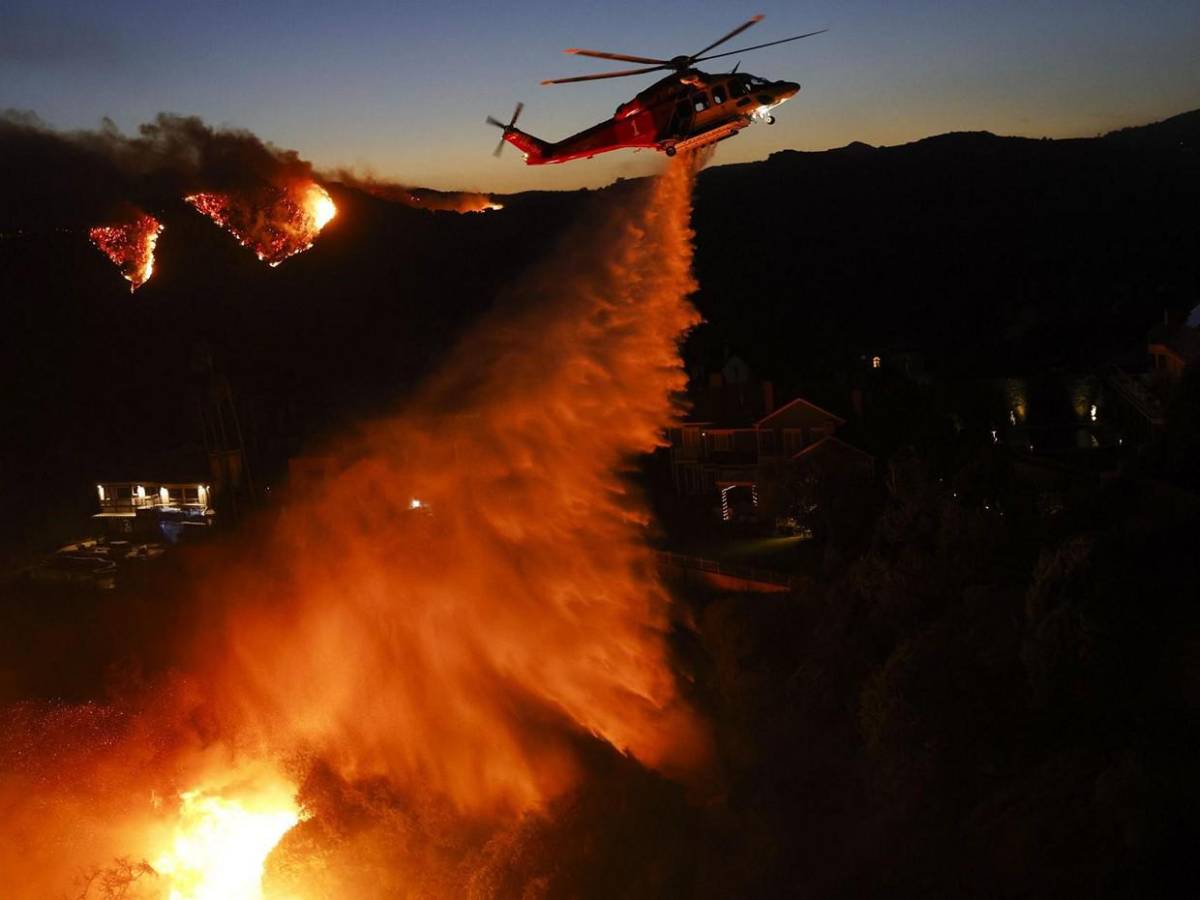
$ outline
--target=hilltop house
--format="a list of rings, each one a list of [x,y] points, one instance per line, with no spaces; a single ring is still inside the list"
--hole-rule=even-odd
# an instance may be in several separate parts
[[[776,409],[773,404],[773,389],[770,382],[754,383],[747,375],[739,381],[730,382],[725,371],[711,376],[705,393],[696,399],[693,415],[668,432],[670,465],[674,489],[679,496],[719,496],[723,519],[755,518],[760,484],[769,471],[790,464],[854,469],[863,473],[873,470],[873,457],[834,436],[846,420],[805,399],[796,398]]]
[[[1161,374],[1171,381],[1178,380],[1188,364],[1200,358],[1200,329],[1184,324],[1171,324],[1165,323],[1152,329],[1148,337],[1148,352],[1150,356],[1152,369],[1155,374]]]

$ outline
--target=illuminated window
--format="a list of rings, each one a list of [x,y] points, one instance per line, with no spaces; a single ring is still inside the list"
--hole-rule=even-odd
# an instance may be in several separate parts
[[[721,85],[717,85],[712,88],[712,92],[713,104],[718,105],[723,104],[726,100],[725,86]]]
[[[709,100],[707,92],[702,91],[694,92],[692,99],[694,111],[701,112],[709,108]]]
[[[872,356],[872,369],[881,369],[881,356]]]

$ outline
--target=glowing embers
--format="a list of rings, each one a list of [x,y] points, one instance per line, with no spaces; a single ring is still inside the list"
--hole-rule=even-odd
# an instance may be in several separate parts
[[[282,189],[270,187],[237,195],[226,193],[196,193],[183,199],[232,234],[243,245],[253,250],[260,260],[276,266],[289,257],[309,249],[322,229],[336,214],[336,208],[328,193],[319,185],[312,181]]]
[[[94,245],[112,261],[130,283],[132,292],[147,282],[153,273],[155,248],[158,237],[163,232],[163,226],[154,217],[146,214],[127,224],[95,227],[89,230],[89,237]]]
[[[151,867],[169,889],[168,900],[262,900],[261,885],[266,858],[288,830],[300,821],[301,815],[288,786],[281,783],[268,789],[261,789],[234,796],[197,789],[182,793],[179,798],[178,818],[169,841],[169,848],[152,860]]]

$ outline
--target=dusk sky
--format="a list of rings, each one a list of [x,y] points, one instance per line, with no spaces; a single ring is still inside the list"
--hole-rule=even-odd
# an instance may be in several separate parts
[[[657,75],[545,88],[538,81],[625,66],[563,55],[572,46],[664,57],[696,51],[756,12],[766,20],[728,45],[730,50],[828,26],[830,33],[745,55],[741,68],[765,77],[799,81],[805,89],[778,112],[779,125],[753,127],[720,147],[716,162],[757,160],[780,148],[825,149],[857,140],[888,145],[956,129],[1034,136],[1088,136],[1200,107],[1200,12],[1194,0],[1053,2],[969,0],[953,3],[864,0],[739,6],[707,1],[661,3],[564,0],[485,4],[448,0],[424,3],[213,2],[6,0],[0,13],[0,108],[31,110],[58,129],[91,128],[107,115],[125,132],[162,111],[199,115],[212,124],[243,127],[324,167],[349,166],[410,184],[496,191],[594,186],[654,169],[655,154],[624,151],[562,166],[526,167],[511,146],[498,161],[490,155],[499,133],[482,122],[487,113],[507,119],[518,99],[527,103],[520,127],[554,141],[611,115],[616,105],[650,84]]]

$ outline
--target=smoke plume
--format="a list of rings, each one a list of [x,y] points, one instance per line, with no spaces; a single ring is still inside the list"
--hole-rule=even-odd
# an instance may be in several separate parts
[[[500,208],[500,204],[486,194],[466,191],[442,191],[406,185],[368,175],[359,174],[343,167],[327,174],[327,178],[384,200],[431,211],[445,211],[462,213],[483,211]]]
[[[139,127],[135,136],[124,135],[106,118],[99,130],[62,132],[51,129],[31,113],[8,111],[0,116],[0,154],[10,175],[0,183],[0,228],[89,228],[118,218],[129,205],[154,212],[197,192],[243,193],[262,190],[265,185],[280,189],[313,179],[312,166],[294,151],[277,148],[244,130],[210,127],[197,118],[163,113]]]

